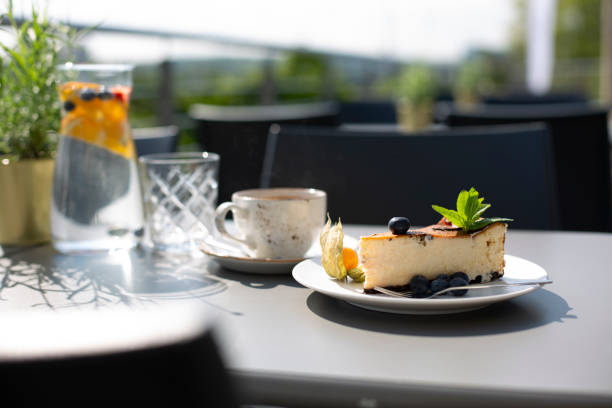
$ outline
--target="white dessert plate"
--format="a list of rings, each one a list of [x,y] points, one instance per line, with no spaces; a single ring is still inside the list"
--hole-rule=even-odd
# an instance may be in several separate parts
[[[384,312],[404,314],[444,314],[464,312],[479,309],[495,303],[521,296],[539,289],[541,285],[492,288],[469,291],[462,297],[445,296],[429,299],[399,298],[381,294],[363,294],[363,283],[341,281],[330,278],[326,273],[320,263],[320,258],[313,258],[301,262],[294,267],[292,274],[295,280],[301,284],[318,292],[347,302],[362,308]],[[504,283],[517,282],[527,280],[543,280],[548,278],[546,271],[540,266],[525,259],[510,255],[505,255],[505,263],[504,276],[495,282]]]
[[[290,273],[295,266],[299,263],[310,258],[316,257],[321,255],[321,249],[318,240],[303,258],[296,258],[292,259],[284,258],[259,258],[251,257],[238,246],[223,240],[210,238],[205,241],[200,242],[200,250],[224,268],[247,273],[262,274],[285,274]],[[345,235],[344,240],[344,245],[357,248],[358,243],[358,239]]]

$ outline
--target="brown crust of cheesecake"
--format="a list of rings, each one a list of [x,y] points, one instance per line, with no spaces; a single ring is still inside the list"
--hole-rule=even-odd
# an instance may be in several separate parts
[[[395,234],[389,231],[382,233],[377,233],[360,238],[363,240],[382,240],[386,239],[390,240],[398,238],[419,238],[423,239],[446,238],[468,238],[479,234],[497,224],[500,224],[501,222],[490,224],[479,230],[468,232],[462,230],[461,228],[452,226],[444,217],[436,224],[430,225],[425,227],[412,230],[408,230],[406,234]]]

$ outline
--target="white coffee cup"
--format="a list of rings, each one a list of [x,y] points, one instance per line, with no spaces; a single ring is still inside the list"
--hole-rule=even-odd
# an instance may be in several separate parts
[[[225,202],[217,207],[215,217],[215,226],[222,237],[241,243],[246,247],[250,255],[259,258],[281,258],[290,259],[303,257],[316,240],[324,223],[327,205],[326,193],[320,190],[305,188],[270,188],[238,191],[232,195],[232,202]],[[232,234],[227,231],[225,223],[226,216],[229,211],[233,212],[234,222],[239,235]]]

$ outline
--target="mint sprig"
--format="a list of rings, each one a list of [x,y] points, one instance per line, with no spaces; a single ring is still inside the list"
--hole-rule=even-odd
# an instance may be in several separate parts
[[[450,222],[466,231],[471,231],[483,228],[490,224],[497,222],[510,222],[514,219],[496,217],[490,218],[485,218],[481,216],[491,205],[483,202],[485,197],[479,197],[479,193],[472,187],[469,191],[463,190],[459,193],[457,200],[457,210],[452,210],[436,205],[432,205],[432,208],[446,218]]]

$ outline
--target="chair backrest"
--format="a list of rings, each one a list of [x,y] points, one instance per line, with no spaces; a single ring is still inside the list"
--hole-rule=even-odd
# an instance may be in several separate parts
[[[485,104],[517,104],[521,105],[530,104],[545,104],[568,103],[587,103],[585,96],[578,93],[562,92],[558,92],[539,95],[534,94],[524,91],[526,92],[517,92],[499,96],[485,96],[482,101]]]
[[[234,391],[211,326],[206,324],[207,317],[199,309],[189,306],[168,311],[163,307],[141,309],[118,308],[99,311],[75,311],[55,314],[45,311],[9,312],[4,315],[3,324],[12,334],[4,336],[0,346],[0,379],[3,385],[2,392],[3,406],[47,406],[80,407],[84,405],[105,406],[173,406],[229,407],[236,406]]]
[[[177,126],[164,126],[162,127],[140,128],[133,129],[133,136],[137,152],[139,156],[150,154],[163,153],[170,153],[176,151],[179,134],[179,130]]]
[[[335,126],[338,122],[338,104],[325,102],[304,104],[254,106],[224,106],[195,105],[190,108],[190,115],[197,123],[197,139],[203,149],[220,154],[219,187],[219,202],[229,201],[234,191],[258,187],[269,129],[272,124],[291,124],[329,126]]]
[[[558,227],[558,221],[555,179],[551,164],[550,140],[544,124],[493,127],[427,132],[418,134],[353,132],[326,128],[305,128],[281,126],[278,131],[270,135],[261,187],[295,186],[320,188],[328,192],[328,210],[334,219],[341,218],[344,222],[385,225],[392,216],[407,216],[415,226],[436,223],[441,217],[431,209],[432,203],[454,209],[457,196],[461,189],[477,188],[492,206],[486,215],[514,218],[513,227],[531,229],[554,229]]]
[[[478,126],[508,123],[546,122],[549,127],[553,145],[554,160],[559,192],[561,225],[564,230],[612,231],[612,214],[610,154],[609,149],[607,110],[579,104],[563,104],[519,106],[501,105],[480,108],[469,112],[451,109],[446,117],[446,123],[451,126]]]
[[[362,101],[358,102],[342,102],[339,106],[339,120],[341,124],[362,123],[380,124],[389,123],[397,123],[397,118],[395,104],[391,101]]]

